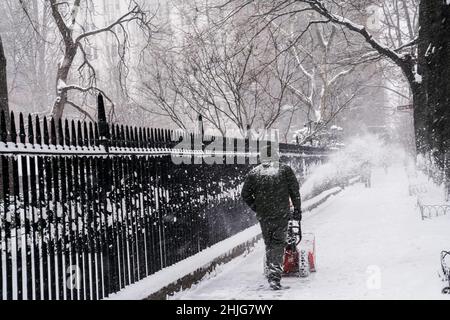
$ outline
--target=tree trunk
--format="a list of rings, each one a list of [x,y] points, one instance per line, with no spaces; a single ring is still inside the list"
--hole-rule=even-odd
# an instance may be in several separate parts
[[[430,140],[429,133],[427,129],[427,118],[426,97],[422,84],[414,83],[410,85],[413,98],[413,113],[416,149],[416,154],[424,154],[428,152]]]
[[[61,64],[58,67],[56,79],[56,88],[57,86],[56,95],[56,99],[54,103],[52,112],[52,116],[56,121],[62,118],[64,110],[64,108],[68,98],[67,95],[67,91],[64,87],[67,83],[69,77],[69,73],[73,63],[77,50],[76,45],[66,45],[66,52]]]
[[[1,36],[0,37],[0,112],[4,111],[7,118],[9,114],[8,95],[7,77],[6,62],[6,58],[4,54],[3,46]]]
[[[422,0],[420,4],[420,16],[419,18],[420,30],[419,34],[418,71],[423,77],[422,92],[419,97],[421,105],[419,107],[418,115],[420,115],[423,127],[417,127],[415,131],[426,130],[426,146],[421,151],[429,152],[437,162],[441,169],[445,169],[445,155],[450,146],[450,70],[450,5],[446,4],[446,0]]]
[[[5,112],[6,123],[7,129],[9,126],[9,114],[8,95],[7,76],[7,72],[6,68],[7,64],[6,58],[4,54],[3,46],[1,36],[0,37],[0,112],[3,111]],[[3,198],[3,184],[0,180],[0,202]],[[0,160],[0,165],[3,165],[1,158]],[[12,173],[11,171],[10,169],[10,173]]]

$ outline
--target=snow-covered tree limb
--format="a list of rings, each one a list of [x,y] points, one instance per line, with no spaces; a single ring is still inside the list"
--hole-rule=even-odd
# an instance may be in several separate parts
[[[74,90],[83,93],[89,93],[93,91],[101,91],[97,86],[97,73],[85,49],[89,44],[88,38],[105,33],[112,33],[117,44],[119,61],[119,81],[122,86],[125,86],[123,78],[127,75],[122,71],[127,69],[126,64],[125,53],[127,52],[129,35],[125,25],[132,22],[136,23],[140,29],[144,33],[149,37],[152,33],[155,26],[151,23],[155,15],[145,11],[136,2],[131,1],[134,5],[111,23],[106,26],[87,31],[82,27],[81,33],[76,35],[80,30],[74,27],[82,24],[78,21],[80,9],[92,10],[92,3],[87,0],[73,0],[69,14],[63,15],[60,10],[62,3],[55,0],[49,0],[51,7],[51,13],[56,25],[58,32],[62,39],[63,49],[62,48],[63,55],[58,65],[56,78],[57,88],[56,93],[57,97],[52,109],[52,116],[57,119],[61,118],[64,110],[64,106],[68,100],[67,95],[69,91]],[[82,83],[80,86],[68,86],[60,85],[72,80],[72,70],[76,57],[81,51],[81,62],[77,69]],[[119,27],[123,34],[119,37],[116,32]],[[114,112],[114,105],[110,99],[108,99],[111,103],[111,112]],[[90,88],[87,90],[82,90],[86,88]]]
[[[361,35],[369,45],[382,55],[390,59],[401,68],[406,77],[410,83],[417,82],[414,70],[415,63],[410,55],[403,55],[398,53],[395,49],[391,49],[377,41],[367,29],[366,27],[356,23],[342,16],[336,14],[327,9],[323,1],[315,0],[305,0],[305,3],[309,4],[311,8],[321,15],[329,19],[330,22],[346,27],[349,30]]]

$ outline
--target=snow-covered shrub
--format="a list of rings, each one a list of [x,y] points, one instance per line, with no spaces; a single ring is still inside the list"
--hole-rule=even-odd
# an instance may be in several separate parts
[[[421,171],[430,179],[432,179],[435,184],[440,185],[444,182],[445,178],[443,170],[441,170],[434,157],[433,157],[430,153],[425,155],[419,154],[417,157],[417,169]]]

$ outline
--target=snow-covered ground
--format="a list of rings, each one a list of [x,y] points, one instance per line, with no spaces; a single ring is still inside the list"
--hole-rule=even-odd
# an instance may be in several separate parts
[[[262,271],[264,249],[261,241],[253,251],[217,268],[214,272],[193,288],[176,294],[172,299],[450,299],[440,293],[444,285],[437,276],[440,266],[439,255],[442,249],[450,249],[450,215],[422,221],[415,205],[416,199],[408,195],[408,179],[402,167],[390,168],[388,176],[380,169],[374,169],[372,188],[366,189],[359,183],[348,188],[305,216],[303,220],[303,228],[305,232],[314,232],[316,236],[318,272],[306,279],[292,278],[283,279],[283,284],[290,288],[276,292],[268,290]]]
[[[185,276],[201,268],[205,268],[214,260],[232,251],[235,247],[253,239],[261,233],[260,225],[254,225],[233,236],[206,249],[193,256],[187,258],[173,265],[163,269],[144,279],[128,286],[117,293],[111,295],[106,299],[115,300],[139,300],[148,298],[152,294],[173,283]]]

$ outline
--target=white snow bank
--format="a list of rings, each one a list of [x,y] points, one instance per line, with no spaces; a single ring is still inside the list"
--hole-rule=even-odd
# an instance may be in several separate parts
[[[336,187],[329,190],[323,192],[317,196],[308,200],[302,202],[302,210],[305,211],[310,211],[315,208],[320,204],[327,200],[329,197],[335,195],[341,191],[342,191],[342,188],[338,187]]]
[[[168,285],[177,281],[183,277],[194,272],[199,269],[207,266],[215,259],[223,255],[228,253],[236,247],[258,236],[261,232],[259,224],[243,231],[202,251],[197,254],[171,266],[163,269],[154,274],[127,287],[115,294],[110,295],[107,299],[116,300],[140,300],[144,299]]]

